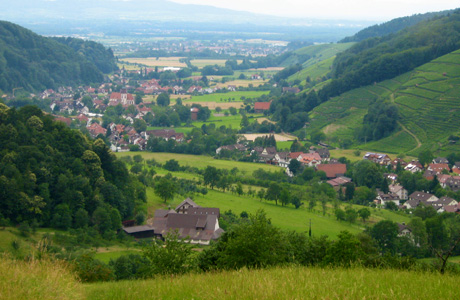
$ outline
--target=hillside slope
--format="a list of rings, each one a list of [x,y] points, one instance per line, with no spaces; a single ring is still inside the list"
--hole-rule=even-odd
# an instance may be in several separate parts
[[[355,43],[341,43],[339,44],[324,44],[308,46],[294,51],[294,55],[282,63],[286,66],[295,63],[300,63],[302,66],[302,70],[292,75],[287,79],[290,83],[300,79],[302,86],[306,83],[307,76],[312,80],[319,81],[330,73],[332,64],[337,54],[350,48]],[[305,60],[294,60],[299,57],[309,58]]]
[[[0,90],[7,92],[20,87],[29,91],[37,91],[64,85],[88,84],[94,82],[98,82],[102,81],[103,77],[102,71],[110,71],[110,67],[100,69],[83,55],[91,52],[94,53],[88,56],[94,61],[99,60],[99,65],[105,65],[105,62],[113,60],[113,54],[110,56],[111,50],[105,53],[99,49],[97,52],[102,55],[94,56],[96,48],[91,45],[92,48],[86,48],[85,52],[79,51],[80,53],[68,46],[53,39],[44,37],[36,34],[29,30],[9,22],[0,21]]]
[[[358,42],[362,41],[366,39],[376,37],[380,37],[388,34],[395,33],[406,28],[417,24],[422,21],[430,19],[436,16],[444,16],[453,11],[449,10],[447,11],[435,12],[431,12],[423,14],[417,14],[410,16],[403,17],[394,19],[384,23],[371,26],[364,29],[352,36],[343,39],[338,43]]]
[[[318,95],[322,102],[327,101],[330,97],[337,96],[350,90],[399,76],[452,51],[460,49],[460,8],[446,16],[433,18],[419,23],[395,34],[391,34],[381,37],[367,39],[355,45],[346,51],[340,53],[334,61],[332,71],[332,81],[322,88]]]
[[[374,101],[388,101],[398,106],[400,117],[400,130],[385,139],[360,146],[365,149],[392,153],[400,153],[415,154],[424,149],[429,149],[436,151],[458,150],[458,146],[448,143],[448,136],[453,135],[458,135],[460,131],[458,124],[460,124],[460,71],[460,49],[421,66],[410,72],[386,81],[347,92],[324,103],[314,109],[311,114],[310,131],[321,129],[328,137],[330,141],[339,145],[340,141],[354,138],[355,131],[361,126],[369,105]]]

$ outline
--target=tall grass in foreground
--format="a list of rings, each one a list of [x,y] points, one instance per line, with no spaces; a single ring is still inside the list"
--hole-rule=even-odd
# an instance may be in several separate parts
[[[82,299],[85,297],[83,293],[82,285],[76,280],[76,276],[72,273],[67,265],[62,262],[49,260],[48,259],[27,261],[21,260],[15,260],[4,257],[0,257],[0,299],[29,300],[29,299],[38,300],[42,299],[50,300],[57,299],[61,300],[72,299]]]
[[[111,282],[84,285],[89,299],[181,299],[459,299],[458,277],[447,275],[442,276],[436,273],[429,273],[394,270],[353,268],[349,269],[339,269],[295,267],[280,267],[271,269],[259,270],[246,270],[216,273],[193,274],[177,277],[160,277],[152,280]]]

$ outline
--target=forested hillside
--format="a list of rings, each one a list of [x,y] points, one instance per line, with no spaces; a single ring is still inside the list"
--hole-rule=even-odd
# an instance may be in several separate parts
[[[110,72],[113,68],[113,55],[110,50],[104,50],[99,45],[88,42],[81,43],[74,39],[58,41],[38,35],[29,30],[9,22],[0,21],[0,90],[7,92],[20,87],[29,91],[37,91],[49,88],[53,88],[63,85],[87,84],[102,81],[104,72]],[[92,62],[98,61],[97,66]]]
[[[319,94],[321,101],[326,101],[331,97],[336,96],[353,89],[396,77],[412,70],[417,67],[448,53],[460,49],[460,8],[448,15],[435,18],[425,21],[394,34],[364,40],[338,55],[333,64],[332,81],[323,87]]]
[[[145,187],[134,176],[129,174],[125,165],[114,156],[104,142],[100,139],[92,141],[79,131],[70,129],[63,123],[54,121],[52,116],[45,115],[36,107],[26,106],[18,110],[0,104],[0,219],[8,219],[14,224],[25,222],[65,229],[70,227],[81,228],[92,225],[103,235],[121,227],[121,219],[133,216],[136,205],[146,201]]]
[[[370,150],[399,154],[403,153],[414,155],[425,149],[447,154],[453,151],[458,151],[458,146],[453,138],[459,135],[460,110],[460,49],[421,66],[412,71],[391,79],[347,92],[321,104],[310,113],[310,119],[309,132],[321,130],[330,142],[338,146],[345,147],[357,141],[366,144],[361,147]],[[377,111],[383,111],[386,113],[378,115]],[[395,132],[385,132],[394,128]],[[371,140],[379,140],[370,143]]]
[[[368,27],[360,31],[353,36],[342,39],[339,43],[358,42],[362,41],[369,38],[378,37],[382,37],[382,36],[397,32],[408,27],[415,25],[422,21],[430,19],[436,16],[443,16],[448,14],[453,11],[444,11],[440,12],[433,12],[422,14],[418,14],[394,19],[383,23]]]
[[[81,54],[89,61],[96,65],[99,70],[104,73],[110,73],[118,69],[117,65],[116,65],[113,53],[111,49],[106,49],[102,44],[92,41],[85,41],[85,40],[67,37],[56,37],[55,40],[70,47],[80,54]]]

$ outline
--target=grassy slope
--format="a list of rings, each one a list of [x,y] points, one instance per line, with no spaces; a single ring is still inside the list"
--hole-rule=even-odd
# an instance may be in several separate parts
[[[252,174],[253,171],[259,168],[261,168],[267,171],[276,171],[280,168],[275,166],[264,164],[250,163],[222,160],[215,159],[209,156],[201,155],[178,154],[170,153],[160,153],[144,152],[136,153],[124,152],[119,153],[115,153],[117,157],[129,156],[133,156],[138,154],[142,155],[144,159],[154,159],[158,162],[163,163],[171,159],[178,160],[180,165],[184,165],[192,167],[196,167],[202,169],[206,168],[208,165],[216,167],[216,168],[231,169],[235,167],[247,174]]]
[[[153,296],[158,299],[305,299],[454,299],[458,297],[457,278],[455,276],[393,270],[363,269],[330,269],[294,267],[259,270],[246,270],[200,274],[191,274],[175,278],[165,277],[142,281],[127,281],[84,285],[89,299],[146,299]]]
[[[412,156],[424,149],[439,150],[441,154],[448,149],[459,151],[457,146],[446,146],[448,135],[460,133],[458,126],[460,122],[460,99],[458,95],[460,91],[460,51],[456,51],[422,66],[411,72],[375,85],[353,90],[322,104],[311,113],[312,120],[310,130],[321,129],[330,137],[338,139],[352,138],[354,130],[362,124],[362,119],[367,112],[368,105],[375,99],[391,101],[398,106],[401,116],[401,122],[411,133],[415,134],[423,145],[417,148],[417,141],[406,131],[402,129],[387,138],[360,146],[364,149],[392,153],[407,153]]]
[[[330,67],[337,53],[342,52],[350,47],[355,43],[343,43],[341,44],[323,44],[310,46],[299,49],[295,51],[296,54],[303,55],[309,55],[312,57],[304,62],[302,64],[303,69],[295,74],[289,77],[287,81],[291,82],[297,79],[301,80],[301,84],[305,84],[305,81],[308,76],[313,80],[315,80],[324,76],[330,71]],[[283,64],[289,65],[288,61]]]
[[[458,299],[458,276],[442,275],[436,273],[414,272],[395,270],[352,268],[342,269],[295,267],[280,267],[268,269],[213,272],[172,277],[168,276],[147,280],[125,281],[84,284],[78,281],[65,263],[47,260],[17,261],[2,257],[0,261],[0,268],[9,272],[0,272],[0,299],[7,299],[117,299],[256,299],[453,299]]]
[[[366,225],[374,223],[384,219],[388,219],[398,222],[409,222],[409,217],[384,210],[378,209],[371,209],[372,215],[369,221],[363,223],[359,221],[355,224],[351,225],[346,222],[338,222],[335,218],[332,207],[328,206],[326,215],[324,217],[319,202],[312,213],[304,207],[296,210],[293,206],[283,207],[272,202],[262,201],[245,195],[241,196],[228,192],[224,193],[219,190],[213,190],[209,189],[206,195],[197,194],[192,198],[196,203],[203,206],[212,207],[219,207],[222,211],[231,210],[238,215],[243,211],[250,213],[254,213],[259,209],[264,209],[270,219],[271,218],[274,225],[283,229],[288,230],[304,231],[308,230],[307,223],[312,219],[312,230],[314,235],[318,236],[323,235],[327,235],[331,238],[335,238],[340,231],[347,230],[353,233],[357,233],[364,229]],[[157,161],[163,163],[170,159],[174,159],[178,160],[180,165],[187,165],[200,168],[204,168],[208,165],[212,165],[218,168],[230,169],[237,167],[244,176],[250,176],[255,169],[261,168],[268,171],[279,171],[279,167],[262,164],[247,163],[221,160],[217,160],[207,156],[201,156],[185,155],[165,153],[150,153],[144,152],[140,154],[146,159],[154,158]],[[179,194],[171,202],[165,203],[153,193],[153,189],[149,188],[147,191],[148,200],[147,207],[149,216],[153,215],[155,209],[171,207],[177,206],[183,199]],[[171,172],[175,177],[197,180],[199,175],[181,172]],[[156,168],[157,174],[164,175],[168,172],[162,169]],[[130,155],[130,153],[116,153],[118,157]],[[257,190],[261,187],[251,186],[251,190]],[[247,191],[250,187],[245,185],[244,190]],[[355,205],[355,209],[359,209],[363,207]]]

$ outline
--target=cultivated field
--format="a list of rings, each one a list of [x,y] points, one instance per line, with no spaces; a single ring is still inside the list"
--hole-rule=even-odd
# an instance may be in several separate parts
[[[150,67],[181,67],[183,68],[188,66],[186,64],[179,61],[182,57],[159,57],[158,59],[155,57],[150,57],[148,58],[124,58],[119,62],[125,62],[133,64],[139,64],[144,65]]]
[[[196,67],[201,68],[208,65],[214,65],[225,66],[226,59],[193,59],[192,61],[191,59],[191,64]],[[239,65],[242,61],[243,60],[238,60]]]
[[[310,113],[311,121],[309,131],[320,129],[328,133],[328,137],[338,140],[345,139],[353,139],[354,131],[362,125],[362,120],[367,111],[368,105],[377,99],[391,102],[397,105],[400,117],[399,122],[405,127],[393,133],[390,137],[361,146],[377,152],[384,152],[397,154],[402,153],[414,156],[425,149],[444,151],[448,147],[454,151],[460,151],[459,146],[448,145],[448,138],[450,134],[459,135],[460,115],[460,65],[459,61],[460,51],[455,51],[396,78],[345,93],[322,104]],[[418,139],[422,144],[419,148]]]
[[[265,80],[259,79],[261,80],[237,80],[229,81],[225,83],[217,83],[214,85],[218,88],[228,88],[229,85],[232,85],[238,87],[247,87],[251,84],[253,87],[257,87],[261,85],[264,85],[269,80]]]
[[[243,136],[245,136],[247,140],[252,141],[254,141],[257,137],[261,137],[269,135],[274,135],[276,140],[277,141],[281,142],[292,141],[296,139],[297,139],[297,137],[287,134],[243,134]]]

